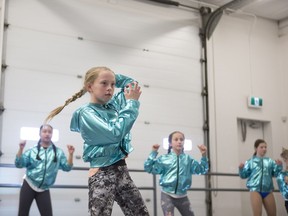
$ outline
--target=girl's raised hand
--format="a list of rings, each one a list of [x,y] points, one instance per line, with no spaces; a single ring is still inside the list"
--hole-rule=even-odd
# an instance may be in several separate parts
[[[206,153],[207,149],[207,147],[203,144],[199,145],[198,146],[198,147],[202,155]]]
[[[240,163],[239,166],[240,170],[241,169],[244,167],[244,163]]]
[[[19,148],[23,150],[24,149],[26,144],[26,140],[21,140],[19,144]]]
[[[141,93],[141,89],[137,82],[135,82],[128,84],[128,85],[127,89],[126,87],[124,93],[126,99],[130,99],[137,100],[139,99],[142,92]]]
[[[282,161],[278,159],[275,160],[275,161],[277,165],[282,165]]]
[[[152,151],[158,151],[158,150],[160,146],[159,144],[154,144],[152,147]]]
[[[71,145],[67,145],[68,150],[69,154],[73,154],[75,150],[74,146]]]

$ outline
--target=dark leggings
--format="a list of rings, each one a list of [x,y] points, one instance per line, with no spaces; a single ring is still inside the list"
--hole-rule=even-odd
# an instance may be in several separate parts
[[[32,189],[24,179],[24,181],[20,191],[19,207],[18,216],[28,216],[29,214],[30,208],[34,199],[35,199],[41,216],[52,216],[52,207],[50,195],[50,191],[46,190],[42,192],[37,192]]]
[[[285,205],[287,213],[288,215],[288,201],[286,199],[285,201]]]

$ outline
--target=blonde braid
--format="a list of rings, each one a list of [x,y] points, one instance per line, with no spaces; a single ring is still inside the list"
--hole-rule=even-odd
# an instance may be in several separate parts
[[[65,107],[66,106],[77,99],[83,96],[87,91],[84,86],[80,91],[76,93],[70,98],[66,100],[64,105],[62,106],[57,107],[56,109],[52,110],[48,116],[45,120],[44,122],[46,123],[52,120],[52,118],[61,112]]]

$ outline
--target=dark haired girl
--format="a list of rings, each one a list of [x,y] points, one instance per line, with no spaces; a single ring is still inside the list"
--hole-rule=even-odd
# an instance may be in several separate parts
[[[26,144],[26,141],[20,141],[19,148],[15,161],[15,166],[18,168],[26,167],[26,175],[25,173],[23,184],[20,191],[19,207],[18,216],[28,216],[32,202],[35,200],[41,215],[52,216],[52,206],[49,188],[54,184],[59,168],[67,172],[71,170],[73,165],[73,159],[74,147],[70,145],[66,145],[69,153],[68,160],[62,150],[54,145],[51,140],[53,132],[52,126],[45,124],[40,127],[40,139],[37,145],[28,150],[23,153],[24,148]]]
[[[246,161],[245,164],[240,163],[239,168],[239,176],[243,179],[248,178],[246,185],[250,192],[251,204],[254,216],[262,216],[262,203],[264,206],[268,216],[276,216],[276,208],[275,199],[273,193],[273,189],[274,189],[272,177],[276,177],[282,169],[282,162],[279,160],[274,160],[268,157],[264,157],[267,151],[267,145],[265,141],[261,139],[257,139],[254,144],[255,151],[252,158]]]

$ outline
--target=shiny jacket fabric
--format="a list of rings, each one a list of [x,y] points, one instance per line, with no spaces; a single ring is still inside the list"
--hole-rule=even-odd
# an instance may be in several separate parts
[[[243,179],[248,178],[246,185],[249,190],[252,191],[265,192],[269,192],[273,191],[274,187],[272,177],[276,177],[281,171],[282,169],[282,165],[277,165],[275,161],[273,159],[266,157],[261,157],[253,156],[252,158],[245,162],[245,164],[243,168],[239,170],[239,176]]]
[[[277,182],[280,192],[285,200],[288,200],[288,184],[285,182],[284,177],[287,176],[288,176],[288,171],[282,171],[282,173],[281,171],[277,177]]]
[[[82,106],[75,111],[72,117],[70,127],[71,131],[80,132],[81,135],[84,141],[83,154],[83,160],[90,163],[90,167],[103,167],[108,166],[126,157],[133,149],[131,145],[131,136],[130,131],[137,117],[140,104],[138,100],[126,100],[124,94],[124,89],[126,85],[134,81],[131,78],[118,74],[116,76],[116,87],[121,89],[108,103],[104,105],[89,103]]]
[[[169,154],[162,155],[156,158],[158,153],[156,151],[152,151],[147,159],[144,164],[144,170],[149,173],[156,174],[160,174],[159,182],[161,187],[164,192],[177,195],[183,195],[187,194],[187,190],[191,187],[192,181],[192,174],[206,174],[209,168],[208,164],[208,160],[206,157],[202,157],[200,163],[193,159],[190,155],[183,153],[179,155],[175,154],[172,150]]]
[[[56,147],[56,155],[58,161],[54,162],[55,153],[51,144],[47,149],[40,147],[39,156],[41,160],[36,159],[38,151],[37,146],[35,146],[29,149],[22,154],[20,158],[16,156],[15,163],[15,167],[20,168],[26,167],[26,176],[32,183],[35,186],[42,189],[47,190],[53,185],[56,179],[59,168],[67,172],[71,170],[72,166],[68,164],[67,159],[64,153],[60,148]]]

